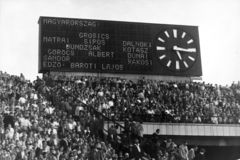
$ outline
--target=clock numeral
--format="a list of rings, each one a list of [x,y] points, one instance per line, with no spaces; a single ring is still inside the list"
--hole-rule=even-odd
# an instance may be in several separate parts
[[[189,59],[193,61],[195,61],[195,59],[193,57],[189,56],[188,57]]]
[[[177,38],[177,30],[175,29],[173,29],[173,32],[174,38]]]
[[[191,52],[196,52],[196,48],[189,48],[188,50]]]
[[[160,50],[165,50],[165,47],[157,46],[157,48],[155,49]]]
[[[187,43],[189,44],[193,42],[192,38],[191,41],[190,39]]]
[[[167,31],[164,32],[167,37],[169,38],[170,37]]]
[[[158,40],[164,43],[165,42],[162,38],[158,37]]]
[[[171,60],[169,60],[167,64],[167,66],[168,68],[171,64]]]
[[[176,51],[177,54],[180,60],[182,60],[182,59],[181,55],[179,51]]]
[[[179,61],[176,61],[176,69],[180,69]]]
[[[166,57],[165,53],[164,55],[163,55],[159,57],[160,59],[160,60]]]
[[[181,37],[182,38],[184,38],[186,34],[184,31]]]
[[[184,61],[183,62],[186,68],[188,68],[188,64]]]

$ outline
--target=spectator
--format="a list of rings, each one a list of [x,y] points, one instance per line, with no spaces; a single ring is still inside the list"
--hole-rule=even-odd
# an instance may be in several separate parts
[[[161,160],[168,160],[169,158],[168,152],[165,151],[164,155],[161,157]]]
[[[124,160],[130,160],[129,155],[129,153],[125,153],[124,156]]]
[[[173,143],[171,138],[170,137],[167,141],[166,146],[166,148],[169,148],[172,143]]]
[[[202,148],[200,151],[200,153],[193,159],[196,160],[205,160],[205,154],[204,156],[205,152],[205,149]]]
[[[12,139],[14,134],[14,130],[11,125],[12,124],[9,124],[6,130],[6,138]]]
[[[182,159],[183,160],[188,160],[188,152],[187,143],[185,140],[179,147],[179,153]]]
[[[195,152],[196,152],[198,148],[199,147],[195,146],[189,150],[188,153],[188,160],[193,160],[195,157]]]
[[[141,121],[139,122],[137,122],[136,125],[136,132],[139,137],[143,137],[143,134],[144,130],[142,124],[144,122]]]
[[[105,122],[102,116],[100,114],[98,121],[98,134],[99,138],[101,141],[105,141],[104,134],[104,126]]]
[[[21,151],[17,152],[16,159],[14,160],[22,160],[26,158],[28,156],[26,154],[23,146],[20,146],[20,150]]]
[[[153,133],[152,138],[152,142],[156,144],[157,144],[158,140],[159,142],[160,129],[156,129],[156,132]]]
[[[4,126],[4,128],[8,128],[6,127],[10,125],[14,127],[14,117],[10,114],[6,114],[3,120]]]
[[[140,146],[138,139],[135,139],[135,142],[132,148],[132,158],[135,158],[135,160],[141,160],[142,158],[142,148]]]
[[[167,148],[167,138],[163,138],[163,141],[161,143],[161,147],[165,149]]]

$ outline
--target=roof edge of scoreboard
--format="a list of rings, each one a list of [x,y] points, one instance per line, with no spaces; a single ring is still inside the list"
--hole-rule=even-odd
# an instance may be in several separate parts
[[[81,18],[77,18],[61,17],[54,17],[40,16],[38,21],[38,25],[40,23],[40,19],[43,18],[53,18],[64,19],[68,19],[83,20],[89,20],[94,21],[92,20],[100,21],[115,22],[119,22],[130,23],[134,23],[149,24],[154,24],[169,25],[184,26],[194,27],[198,27],[200,26],[192,25],[186,25],[180,24],[182,25],[176,24],[169,24],[157,23],[145,22],[129,21],[125,21],[111,20],[95,19],[89,19]]]

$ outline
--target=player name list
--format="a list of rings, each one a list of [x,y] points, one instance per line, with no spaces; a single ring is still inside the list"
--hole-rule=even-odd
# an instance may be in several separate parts
[[[96,21],[63,19],[43,18],[41,24],[41,34],[40,41],[41,45],[42,67],[45,68],[58,68],[76,70],[93,70],[118,71],[152,71],[152,46],[150,29],[147,25],[141,24],[134,24]]]

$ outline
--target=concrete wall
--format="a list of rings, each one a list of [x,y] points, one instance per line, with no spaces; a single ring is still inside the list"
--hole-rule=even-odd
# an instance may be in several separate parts
[[[144,133],[146,135],[150,135],[154,133],[158,127],[161,131],[161,135],[165,135],[184,136],[220,136],[235,137],[240,136],[240,125],[226,124],[200,124],[190,123],[186,124],[180,123],[149,123],[145,122],[143,123]],[[105,129],[108,129],[108,126],[110,126],[114,123],[109,122],[105,122]],[[123,126],[124,126],[124,122],[117,122]],[[121,128],[120,127],[118,130],[119,134],[121,130]]]

